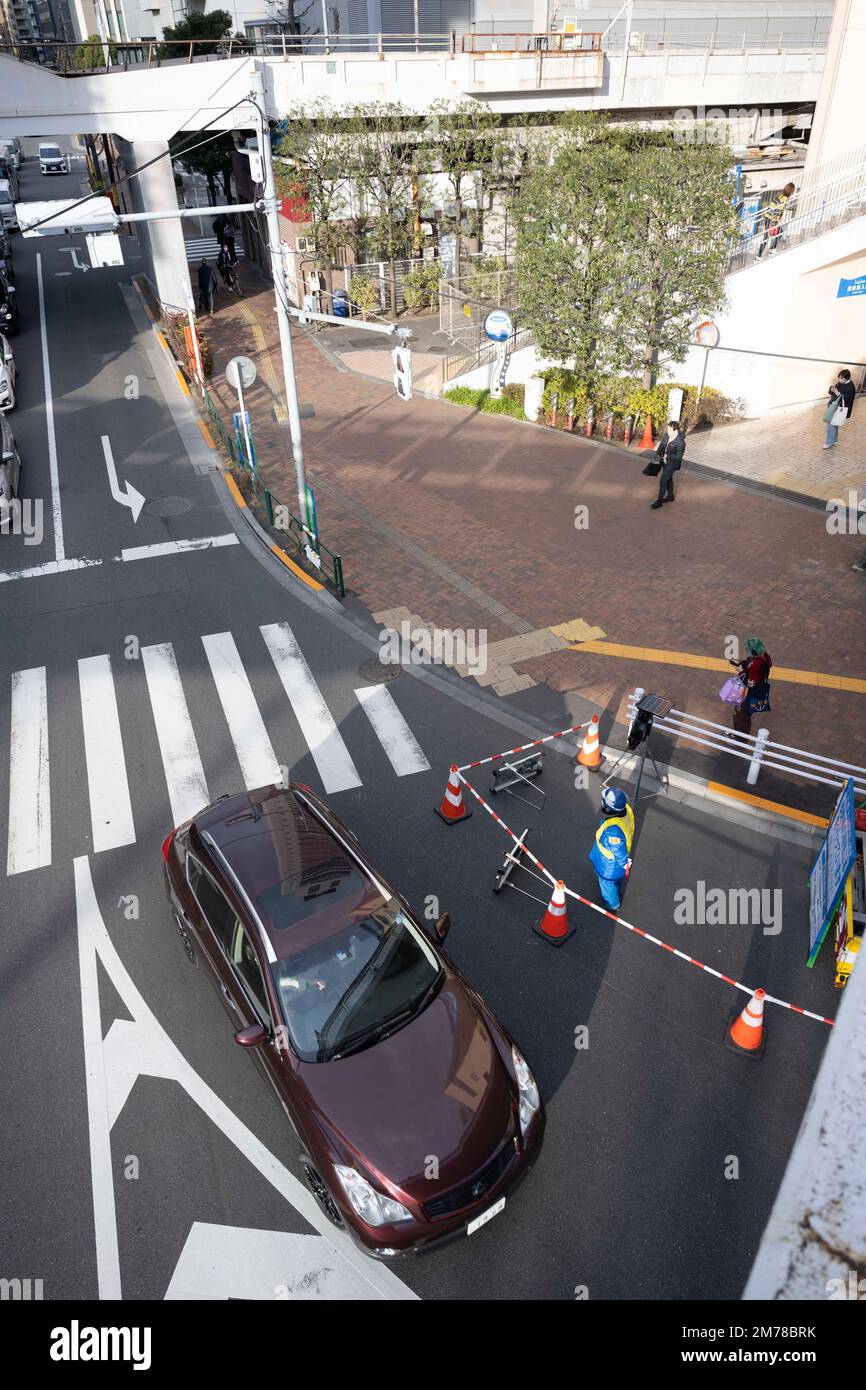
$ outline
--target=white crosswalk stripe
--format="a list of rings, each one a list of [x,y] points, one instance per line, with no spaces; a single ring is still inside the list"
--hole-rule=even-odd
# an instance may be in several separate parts
[[[141,652],[171,806],[174,824],[178,825],[195,815],[209,800],[208,788],[173,649],[170,643],[141,648]]]
[[[10,734],[10,764],[7,873],[12,875],[51,863],[51,832],[46,668],[40,667],[17,672],[12,675]]]
[[[211,800],[198,739],[219,740],[219,761],[208,764],[221,789],[255,788],[282,782],[305,742],[327,794],[358,788],[363,782],[343,736],[288,623],[275,623],[247,636],[247,642],[262,643],[255,667],[256,684],[265,698],[262,709],[232,632],[211,633],[201,637],[206,664],[199,658],[185,678],[196,677],[191,714],[179,661],[171,642],[141,647],[141,667],[132,662],[124,672],[124,689],[143,672],[173,825],[178,825],[198,813]],[[52,863],[51,790],[49,752],[49,682],[61,679],[62,698],[51,701],[51,719],[69,714],[68,682],[45,666],[12,674],[9,758],[9,808],[7,828],[7,874],[14,875]],[[132,807],[140,777],[128,775],[126,751],[154,745],[146,729],[125,727],[110,655],[83,656],[77,663],[84,759],[81,782],[86,781],[93,852],[100,852],[135,843],[137,831]],[[353,692],[367,719],[349,723],[353,738],[373,744],[377,777],[388,765],[400,778],[430,770],[430,764],[389,688],[371,684]],[[237,761],[223,769],[228,733]],[[70,753],[64,728],[64,765],[75,755]],[[152,808],[139,821],[150,824]]]
[[[355,693],[397,775],[404,776],[431,769],[418,742],[396,704],[386,685],[378,684],[372,686],[356,689]]]
[[[108,654],[81,659],[78,663],[80,693],[91,817],[93,850],[97,852],[135,842],[135,835],[111,663]]]
[[[246,787],[250,790],[280,781],[282,773],[231,632],[202,636],[203,642],[221,703],[237,754]]]
[[[260,627],[282,683],[315,762],[327,792],[334,792],[360,786],[361,780],[340,733],[288,624],[282,623]]]

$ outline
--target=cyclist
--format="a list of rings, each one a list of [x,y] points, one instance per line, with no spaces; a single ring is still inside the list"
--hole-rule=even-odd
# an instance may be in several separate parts
[[[217,265],[223,280],[225,287],[228,291],[238,290],[237,269],[237,257],[233,237],[226,235],[220,248],[217,260]]]

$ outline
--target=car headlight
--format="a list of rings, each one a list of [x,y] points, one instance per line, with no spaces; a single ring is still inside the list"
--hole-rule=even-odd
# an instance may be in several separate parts
[[[335,1164],[335,1172],[356,1214],[369,1225],[376,1227],[412,1219],[411,1213],[400,1203],[380,1193],[354,1168]]]
[[[521,1133],[524,1137],[540,1105],[540,1095],[535,1081],[525,1060],[516,1047],[512,1045],[512,1056],[514,1068],[519,1090],[519,1114]]]

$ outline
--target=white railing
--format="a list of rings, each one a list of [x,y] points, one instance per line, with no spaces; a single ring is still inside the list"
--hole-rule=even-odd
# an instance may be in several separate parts
[[[820,169],[792,197],[793,215],[783,216],[780,222],[780,236],[771,239],[768,234],[771,223],[767,206],[758,209],[756,216],[759,222],[758,230],[754,234],[740,239],[731,246],[728,267],[730,273],[741,270],[754,263],[770,248],[780,252],[791,249],[850,221],[857,217],[866,215],[866,159],[854,164],[831,179],[819,178]]]
[[[761,767],[767,767],[819,784],[841,788],[849,778],[853,779],[855,797],[866,798],[866,768],[771,740],[767,729],[762,729],[755,735],[735,732],[729,727],[673,708],[664,718],[654,717],[652,728],[669,733],[672,737],[710,748],[749,763],[748,784],[755,785]],[[631,696],[629,706],[630,719],[634,719],[639,701],[646,692],[638,686]]]

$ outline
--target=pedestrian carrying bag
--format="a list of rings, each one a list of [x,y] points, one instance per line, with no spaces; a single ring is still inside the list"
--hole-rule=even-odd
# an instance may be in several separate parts
[[[736,705],[740,705],[743,700],[746,693],[746,688],[738,676],[732,676],[726,680],[719,692],[720,699],[727,704]]]
[[[838,399],[833,397],[822,414],[823,423],[830,424],[834,423],[834,417],[838,410]]]

